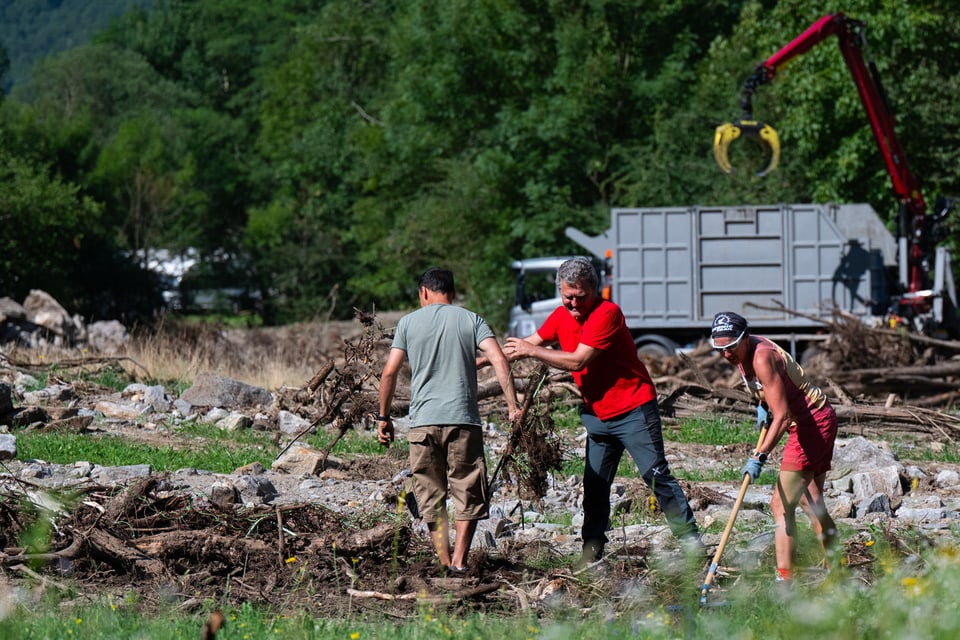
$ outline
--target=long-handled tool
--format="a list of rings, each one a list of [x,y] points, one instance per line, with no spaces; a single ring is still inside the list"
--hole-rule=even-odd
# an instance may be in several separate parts
[[[737,515],[746,493],[747,489],[751,482],[751,478],[749,474],[745,473],[738,496],[735,502],[726,527],[721,537],[720,541],[709,568],[701,590],[700,605],[706,605],[708,592],[718,569],[719,562],[731,532]],[[763,425],[756,447],[755,446],[754,451],[758,450],[765,438],[769,424],[768,422]]]

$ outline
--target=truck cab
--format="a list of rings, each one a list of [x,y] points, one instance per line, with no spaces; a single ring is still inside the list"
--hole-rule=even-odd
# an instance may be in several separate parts
[[[557,277],[557,271],[562,263],[574,256],[552,256],[532,258],[514,261],[511,266],[515,277],[515,302],[511,309],[508,330],[508,336],[523,338],[533,334],[553,311],[561,304]]]

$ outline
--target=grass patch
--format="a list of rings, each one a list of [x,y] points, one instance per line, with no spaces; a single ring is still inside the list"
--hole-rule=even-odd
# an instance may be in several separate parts
[[[696,416],[680,420],[678,428],[664,430],[664,438],[673,442],[713,445],[725,445],[742,442],[756,443],[760,433],[753,422],[735,422],[724,416]]]
[[[954,463],[960,462],[960,448],[957,444],[950,442],[922,442],[910,441],[908,442],[890,442],[891,450],[901,459],[907,459],[921,461],[943,462]]]
[[[173,471],[183,468],[200,468],[217,473],[230,473],[239,467],[257,461],[270,469],[278,451],[273,442],[274,432],[247,430],[227,432],[213,425],[191,421],[183,423],[176,432],[198,441],[190,446],[173,446],[159,447],[107,435],[25,433],[17,436],[21,459],[37,459],[56,464],[70,464],[82,460],[103,466],[117,466],[148,464],[156,471]],[[337,442],[331,453],[338,456],[367,455],[383,455],[383,449],[373,436],[350,430]],[[324,431],[304,438],[304,443],[324,451],[333,441],[337,434]],[[394,444],[404,450],[409,446],[404,439]]]
[[[105,606],[86,607],[75,609],[66,614],[59,613],[55,610],[40,612],[20,610],[0,621],[0,637],[24,640],[45,640],[49,638],[101,639],[124,638],[146,638],[159,639],[197,638],[203,622],[195,619],[178,617],[146,618],[132,609],[121,608],[114,604],[115,609]]]
[[[278,452],[274,439],[274,432],[249,430],[225,431],[216,426],[188,420],[176,428],[176,433],[193,440],[189,446],[155,446],[110,435],[55,433],[20,433],[17,438],[21,460],[36,459],[55,464],[72,464],[81,460],[104,466],[122,466],[148,463],[155,471],[173,471],[183,468],[200,468],[217,473],[231,473],[239,467],[256,461],[270,468]],[[384,450],[372,435],[349,430],[334,446],[331,453],[343,457],[367,455],[382,455]],[[319,433],[301,438],[304,443],[319,450],[325,450],[336,439],[336,433],[323,430]],[[403,452],[410,446],[404,438],[393,444]]]
[[[566,431],[578,433],[584,429],[580,418],[578,406],[563,405],[551,406],[549,410],[550,416],[554,424],[558,431]]]
[[[724,416],[696,416],[682,419],[673,427],[663,426],[663,438],[667,441],[713,445],[724,445],[740,442],[756,442],[759,432],[753,422],[735,422]],[[562,405],[550,409],[550,414],[558,430],[579,433],[584,430],[577,406]]]
[[[542,521],[547,523],[565,526],[573,526],[573,512],[568,510],[568,511],[546,514],[541,514]]]
[[[32,392],[39,391],[47,387],[48,374],[45,372],[35,372],[28,375],[35,381],[23,387],[25,392]]]
[[[226,431],[215,425],[202,423],[195,420],[183,421],[176,429],[176,432],[184,436],[227,442],[236,444],[263,445],[272,444],[273,432],[244,429],[232,431]]]
[[[954,638],[960,628],[960,613],[943,603],[943,595],[960,590],[960,555],[950,548],[926,552],[918,562],[906,565],[893,558],[878,555],[876,576],[868,586],[850,571],[840,567],[824,579],[809,583],[800,577],[789,591],[777,589],[767,572],[746,572],[722,594],[713,591],[707,602],[724,600],[725,607],[699,607],[697,575],[680,573],[671,578],[678,603],[669,609],[659,599],[640,592],[617,598],[615,609],[608,604],[583,617],[575,602],[557,603],[547,612],[508,617],[425,604],[401,623],[364,607],[362,616],[351,615],[354,604],[345,596],[341,617],[318,617],[309,614],[275,615],[250,606],[225,611],[228,626],[220,633],[224,639],[282,637],[288,640],[316,640],[324,638],[399,640],[457,638],[483,638],[493,640],[524,640],[564,638],[587,640],[634,637],[654,639],[685,637],[709,639],[747,638],[788,639],[807,637],[834,638]],[[15,637],[27,640],[45,638],[123,638],[146,637],[158,640],[195,639],[207,614],[188,616],[172,611],[149,617],[137,612],[137,604],[106,594],[96,605],[63,609],[48,601],[42,608],[15,606],[0,621],[0,637]],[[544,557],[533,560],[551,567],[553,560]]]
[[[358,432],[354,429],[350,429],[334,446],[332,453],[340,456],[349,455],[371,455],[376,456],[383,455],[384,449],[377,440],[374,432],[367,434]],[[302,440],[310,446],[320,450],[326,450],[337,436],[337,432],[333,431],[322,430],[315,434],[305,436]],[[409,444],[406,438],[399,438],[391,446],[403,451],[409,451]]]
[[[639,472],[632,458],[628,453],[624,452],[617,470],[616,477],[621,478],[640,478]],[[582,477],[585,469],[585,463],[584,459],[578,457],[565,460],[561,468],[561,476],[575,476]]]
[[[253,444],[234,446],[224,446],[222,442],[212,441],[185,448],[151,446],[143,443],[134,443],[119,437],[108,435],[89,435],[32,433],[18,435],[17,442],[21,460],[37,459],[56,464],[72,464],[78,461],[84,461],[103,466],[120,466],[148,464],[156,471],[173,471],[183,468],[199,468],[217,473],[230,473],[239,467],[257,461],[269,468],[275,456],[275,452]]]
[[[81,374],[79,377],[84,380],[115,391],[121,391],[134,382],[130,375],[121,366],[106,366],[100,368],[93,372],[86,374]]]

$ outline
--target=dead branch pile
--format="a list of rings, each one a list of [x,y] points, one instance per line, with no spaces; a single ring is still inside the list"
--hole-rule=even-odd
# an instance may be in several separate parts
[[[491,558],[482,549],[471,555],[471,572],[466,579],[442,579],[428,536],[416,536],[405,518],[380,512],[342,514],[317,505],[262,506],[239,510],[223,509],[203,498],[192,497],[172,489],[166,474],[139,479],[122,488],[88,488],[70,513],[53,513],[32,508],[23,493],[0,494],[0,576],[11,571],[49,588],[69,593],[80,587],[91,594],[127,593],[135,589],[142,599],[137,610],[149,612],[176,601],[181,612],[199,611],[210,601],[226,607],[254,603],[279,611],[300,609],[331,617],[350,611],[352,599],[390,603],[389,615],[411,616],[420,605],[488,607],[500,613],[515,605],[526,611],[548,595],[538,590],[556,574],[533,586],[523,586],[529,571],[526,561],[540,560],[544,550],[539,543],[503,541],[502,557]],[[17,537],[48,522],[50,535],[35,535],[36,545],[17,546]],[[565,588],[577,588],[579,582],[563,571]],[[635,575],[635,571],[625,566],[623,572]]]
[[[400,520],[383,522],[382,514],[371,514],[367,523],[359,513],[345,516],[318,505],[261,506],[242,510],[223,509],[206,500],[171,490],[167,475],[151,475],[114,490],[103,488],[88,490],[71,513],[52,514],[32,509],[22,494],[0,495],[0,571],[25,567],[47,567],[64,575],[95,576],[98,581],[112,578],[119,583],[145,578],[164,589],[195,597],[276,603],[273,596],[309,581],[349,581],[347,574],[388,565],[391,559],[406,555],[418,543],[407,525]],[[16,546],[16,540],[49,518],[52,523],[49,547]]]
[[[331,358],[323,363],[315,375],[301,388],[283,388],[279,390],[276,410],[284,409],[308,419],[315,425],[323,423],[338,427],[351,425],[360,422],[366,414],[376,413],[377,387],[373,382],[378,381],[383,362],[380,347],[387,334],[384,328],[373,315],[357,310],[356,317],[362,328],[360,335],[352,339],[343,339],[342,358]]]
[[[383,358],[380,352],[384,339],[390,337],[374,315],[355,309],[357,319],[362,327],[361,335],[353,339],[343,339],[343,360],[330,359],[321,366],[319,370],[303,387],[295,389],[283,388],[277,392],[277,401],[273,407],[274,417],[283,409],[310,420],[310,424],[290,440],[288,447],[321,424],[338,428],[338,434],[322,453],[324,462],[334,447],[347,432],[358,424],[367,424],[366,416],[378,413],[379,374],[383,365]]]
[[[495,483],[502,467],[504,476],[512,471],[516,477],[520,496],[524,499],[540,500],[546,495],[551,472],[560,470],[564,459],[562,447],[547,405],[539,400],[548,379],[547,367],[542,365],[537,367],[523,379],[521,387],[525,389],[522,408],[518,417],[512,422],[510,438],[491,479],[491,484]]]
[[[838,414],[842,430],[867,436],[893,432],[923,433],[938,439],[952,440],[960,436],[960,419],[954,412],[960,384],[960,342],[938,340],[912,333],[867,327],[855,319],[840,316],[825,325],[828,336],[806,355],[804,367],[827,393]],[[728,415],[733,419],[751,419],[755,403],[743,389],[739,374],[704,342],[690,352],[661,362],[654,369],[661,374],[656,380],[661,397],[661,409],[666,419],[712,414]]]

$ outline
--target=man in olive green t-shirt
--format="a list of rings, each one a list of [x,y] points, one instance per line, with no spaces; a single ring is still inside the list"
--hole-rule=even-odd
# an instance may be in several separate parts
[[[429,530],[444,573],[465,574],[467,556],[479,520],[488,517],[487,477],[477,393],[477,350],[493,367],[506,399],[510,420],[518,414],[514,388],[507,361],[491,329],[481,317],[470,311],[452,304],[456,296],[453,275],[449,270],[431,268],[420,277],[418,287],[421,308],[401,318],[382,374],[379,397],[378,436],[380,443],[387,444],[394,439],[394,429],[389,414],[400,368],[406,358],[411,367],[410,416],[413,425],[408,435],[414,496]],[[455,542],[452,555],[448,536],[449,522],[446,506],[448,493],[455,506]]]

